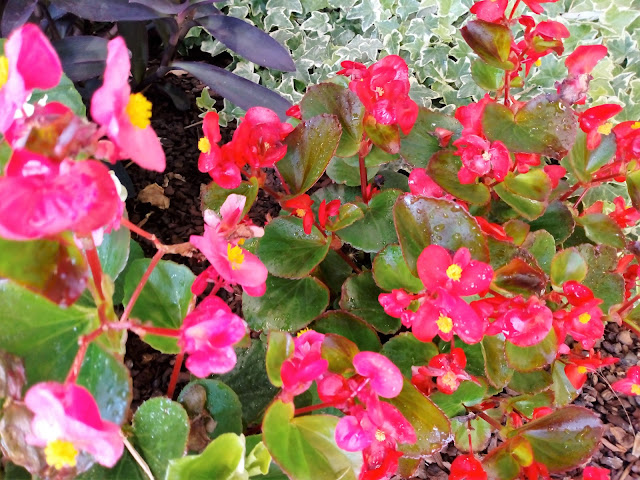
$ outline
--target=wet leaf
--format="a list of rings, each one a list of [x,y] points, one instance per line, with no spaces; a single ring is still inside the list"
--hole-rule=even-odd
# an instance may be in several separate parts
[[[551,263],[550,275],[553,285],[560,287],[566,282],[572,280],[580,282],[586,277],[588,268],[585,259],[579,252],[577,248],[573,247],[558,252],[554,257]]]
[[[472,406],[477,404],[484,400],[487,394],[487,384],[480,378],[480,385],[470,381],[463,381],[455,392],[451,394],[447,394],[437,391],[431,394],[430,398],[444,413],[447,417],[451,418],[456,416],[466,414],[465,406]]]
[[[613,219],[607,215],[599,213],[593,213],[577,217],[577,222],[585,229],[585,233],[588,238],[597,244],[609,245],[618,248],[624,248],[625,244],[625,237],[623,231]]]
[[[485,369],[487,378],[490,384],[497,388],[503,388],[512,379],[513,371],[507,362],[505,351],[505,343],[504,336],[502,334],[495,336],[485,336],[481,342],[483,355],[485,360]]]
[[[540,170],[530,170],[528,173],[515,175],[512,171],[507,175],[503,182],[495,186],[494,190],[500,197],[503,200],[527,220],[533,220],[541,216],[544,212],[547,206],[547,202],[551,189],[551,181],[544,171]]]
[[[418,117],[411,131],[408,135],[401,134],[401,140],[400,155],[408,162],[417,167],[426,167],[432,155],[441,150],[439,139],[434,135],[435,129],[438,127],[451,131],[458,136],[462,128],[461,124],[453,117],[434,111],[428,109],[424,107],[420,107]]]
[[[482,60],[478,59],[471,63],[471,74],[473,79],[480,88],[490,91],[495,91],[502,87],[504,83],[504,72],[503,70],[490,65]]]
[[[292,336],[287,333],[275,330],[271,330],[268,334],[268,345],[266,355],[266,369],[270,382],[277,387],[282,387],[281,369],[282,365],[293,353],[295,349]]]
[[[340,307],[344,310],[348,311],[361,318],[366,322],[377,330],[383,333],[395,333],[400,327],[400,320],[387,315],[378,300],[378,294],[383,293],[375,283],[371,272],[364,272],[360,274],[352,276],[343,284],[342,295],[340,301]]]
[[[388,125],[377,123],[373,115],[366,114],[363,121],[364,131],[373,144],[390,154],[396,154],[400,152],[400,146],[401,142],[398,124]]]
[[[527,263],[520,258],[514,258],[506,265],[495,270],[492,285],[498,292],[505,294],[523,295],[527,297],[531,295],[541,295],[545,293],[548,280],[546,274],[538,267]]]
[[[553,381],[550,373],[544,370],[536,370],[529,372],[522,372],[514,371],[508,387],[518,393],[527,394],[533,394],[538,393],[547,388],[551,385]]]
[[[478,452],[486,449],[490,440],[493,427],[483,419],[478,417],[468,421],[460,421],[454,417],[451,421],[452,431],[454,435],[454,443],[457,449],[464,453],[469,453],[469,434],[470,434],[472,450]],[[468,423],[470,423],[470,430]]]
[[[573,232],[575,226],[575,222],[571,213],[567,206],[563,202],[557,201],[550,203],[543,215],[534,220],[529,222],[532,231],[545,230],[553,236],[557,245],[561,244],[570,237]]]
[[[505,347],[506,358],[509,365],[516,370],[520,372],[528,372],[540,369],[550,364],[556,357],[558,346],[558,340],[553,328],[546,337],[539,343],[535,345],[527,347],[519,347],[507,341]]]
[[[589,267],[587,274],[582,283],[588,287],[593,291],[595,297],[602,299],[603,303],[599,305],[604,314],[608,313],[610,307],[623,302],[624,290],[624,280],[621,274],[615,272],[618,263],[617,250],[612,247],[604,245],[595,246],[587,244],[584,244],[577,247]]]
[[[490,202],[490,192],[487,186],[481,183],[461,184],[458,178],[458,172],[462,166],[462,162],[459,156],[455,155],[450,150],[445,151],[440,151],[434,154],[429,161],[426,170],[428,174],[438,185],[449,193],[458,198],[474,205],[484,205]]]
[[[385,342],[382,349],[381,353],[391,360],[401,371],[408,380],[412,377],[411,366],[422,366],[427,365],[432,358],[439,353],[438,349],[434,343],[430,342],[422,342],[409,332],[402,332]]]
[[[357,345],[350,340],[340,335],[330,333],[325,335],[325,338],[322,344],[322,358],[326,359],[329,363],[329,371],[340,374],[354,371],[352,359],[359,351]]]
[[[396,244],[389,245],[376,256],[373,262],[372,270],[376,284],[384,290],[402,289],[409,292],[416,293],[421,291],[425,288],[420,279],[411,274],[402,254],[400,246]]]
[[[461,29],[461,33],[464,39],[474,51],[483,61],[492,66],[504,70],[510,70],[514,68],[513,63],[508,60],[511,48],[512,37],[510,29],[503,25],[482,20],[473,20],[466,23],[466,25]]]
[[[325,313],[313,321],[309,328],[321,333],[332,333],[341,335],[355,343],[361,351],[371,351],[378,352],[382,347],[380,340],[375,330],[362,319],[354,314],[347,312],[338,310],[334,310]]]

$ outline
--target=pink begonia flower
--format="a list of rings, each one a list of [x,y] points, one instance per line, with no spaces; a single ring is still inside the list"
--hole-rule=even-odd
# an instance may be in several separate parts
[[[446,248],[433,244],[426,247],[418,258],[417,264],[418,276],[423,283],[427,291],[434,291],[438,288],[443,288],[453,295],[466,296],[487,292],[493,278],[493,270],[490,265],[480,261],[472,260],[470,252],[466,247],[460,247],[452,258]]]
[[[353,364],[356,372],[361,375],[369,379],[369,383],[374,391],[379,395],[386,398],[393,398],[400,394],[403,386],[403,377],[398,367],[386,357],[378,353],[366,351],[360,352],[353,357]]]
[[[483,338],[485,329],[485,322],[468,303],[459,297],[450,294],[442,288],[437,288],[435,299],[426,299],[413,316],[411,324],[413,333],[416,338],[424,342],[430,342],[436,335],[445,341],[450,341],[454,334],[459,336],[461,340],[468,344],[478,343]]]
[[[232,313],[230,307],[218,296],[209,296],[204,300],[190,313],[186,316],[180,330],[180,335],[178,343],[182,350],[189,355],[185,363],[187,368],[197,377],[204,378],[211,374],[223,374],[233,369],[237,360],[233,345],[241,340],[247,332],[247,326],[243,319]]]
[[[633,395],[640,396],[640,366],[633,366],[628,370],[625,378],[617,381],[612,384],[612,387],[615,391],[629,395]]]
[[[428,373],[432,376],[438,377],[436,381],[439,391],[448,394],[454,393],[458,388],[462,381],[470,380],[478,383],[475,379],[464,370],[467,362],[466,356],[462,348],[455,348],[449,353],[442,353],[435,356],[430,360],[426,369],[423,373]]]
[[[154,130],[150,125],[151,111],[151,103],[140,93],[131,94],[131,89],[128,82],[130,70],[130,63],[128,50],[122,37],[116,37],[108,42],[106,66],[104,74],[104,83],[94,94],[91,100],[91,115],[94,121],[106,129],[108,137],[115,143],[122,158],[129,158],[143,168],[160,172],[164,171],[166,164],[164,151]]]
[[[425,169],[421,168],[414,168],[409,175],[408,183],[411,194],[420,195],[437,198],[446,197],[451,197],[427,174]]]
[[[454,460],[451,465],[449,480],[485,480],[488,478],[487,474],[484,470],[481,462],[471,453],[463,455],[458,455]]]
[[[6,167],[5,176],[0,177],[0,195],[3,200],[0,204],[0,237],[13,240],[29,240],[51,236],[72,229],[78,236],[86,236],[103,227],[107,229],[117,226],[124,207],[107,167],[94,160],[79,161],[65,160],[58,163],[44,156],[24,150],[15,149]]]
[[[470,12],[476,15],[478,19],[493,23],[501,21],[505,18],[505,11],[509,0],[481,0],[474,3],[470,9]]]
[[[391,293],[387,294],[383,293],[379,294],[378,300],[387,315],[389,315],[395,318],[401,318],[404,311],[408,308],[414,297],[408,294],[404,290],[398,289],[394,289]]]
[[[87,452],[100,464],[106,467],[113,467],[122,455],[124,447],[119,425],[102,419],[96,402],[89,391],[84,387],[71,383],[62,384],[54,382],[46,382],[34,385],[27,392],[24,399],[25,404],[34,414],[31,425],[31,434],[28,438],[28,442],[38,447],[43,447],[47,463],[59,470],[65,467],[75,467],[77,456],[80,452]]]
[[[592,348],[597,340],[604,334],[604,324],[602,321],[602,313],[599,306],[603,301],[594,297],[593,292],[587,287],[575,281],[568,281],[563,284],[563,291],[570,305],[574,307],[569,311],[563,310],[559,310],[554,313],[557,330],[560,334],[559,341],[564,341],[564,337],[568,334],[575,340],[581,343],[584,349],[588,350]]]
[[[608,469],[599,467],[589,466],[584,468],[583,473],[583,480],[610,480],[610,472]]]
[[[544,165],[543,170],[547,175],[550,179],[552,188],[554,189],[558,186],[559,182],[564,176],[566,173],[566,169],[559,165]]]
[[[539,154],[525,153],[515,153],[516,167],[519,173],[527,173],[530,167],[540,165],[540,160],[541,158]]]
[[[221,136],[219,128],[219,117],[217,112],[211,111],[205,115],[203,123],[203,129],[204,137],[200,138],[198,143],[198,147],[201,152],[198,161],[198,169],[204,173],[208,173],[217,184],[226,189],[233,189],[238,187],[242,180],[241,171],[240,167],[233,158],[233,148],[231,144],[226,144],[221,148],[218,144],[221,140]]]
[[[47,38],[35,24],[25,24],[11,34],[4,44],[4,56],[0,56],[0,132],[5,133],[13,122],[16,111],[20,109],[34,89],[49,89],[55,87],[60,81],[62,74],[62,67],[57,54]]]
[[[487,176],[498,181],[503,181],[510,169],[512,164],[511,158],[508,150],[504,144],[500,141],[490,142],[478,136],[472,135],[468,135],[460,138],[452,143],[459,149],[454,154],[460,156],[463,165],[458,172],[458,180],[463,184],[467,184],[474,183],[478,177],[482,177]]]
[[[607,135],[611,133],[613,125],[607,122],[608,120],[622,111],[623,106],[615,104],[604,104],[595,107],[591,107],[579,115],[579,123],[580,127],[587,135],[587,149],[592,150],[598,147],[601,141],[602,134]]]
[[[328,369],[328,361],[321,356],[321,349],[324,338],[324,334],[319,333],[309,329],[294,339],[294,352],[292,356],[283,362],[281,369],[281,377],[283,384],[283,389],[281,396],[284,401],[290,401],[296,396],[306,391],[311,385],[314,380],[318,380]]]
[[[220,208],[220,216],[214,211],[209,209],[205,210],[204,215],[205,223],[221,237],[227,240],[232,240],[247,239],[255,237],[262,237],[264,233],[264,229],[254,225],[248,220],[243,219],[243,213],[246,203],[246,196],[235,194],[230,194]]]
[[[486,332],[487,335],[495,335],[502,332],[508,340],[515,345],[522,347],[526,347],[535,345],[541,342],[549,333],[553,324],[553,314],[543,301],[533,294],[526,302],[522,296],[518,296],[506,302],[501,308],[502,312],[496,321],[489,325]]]

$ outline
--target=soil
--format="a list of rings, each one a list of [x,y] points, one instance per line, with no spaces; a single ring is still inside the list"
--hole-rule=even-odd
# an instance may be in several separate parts
[[[200,208],[200,188],[212,181],[208,175],[200,173],[197,168],[198,151],[197,145],[201,132],[199,113],[194,109],[180,112],[158,88],[153,87],[145,93],[154,105],[152,125],[161,139],[167,158],[166,172],[158,173],[142,170],[132,163],[126,167],[134,188],[127,203],[130,220],[155,235],[168,245],[189,241],[190,235],[200,235],[203,231],[203,220]],[[611,383],[622,377],[629,367],[640,364],[640,342],[635,334],[614,324],[609,324],[600,346],[604,356],[610,355],[621,359],[618,364],[603,369],[597,374],[591,374],[575,404],[584,406],[598,413],[606,427],[602,443],[589,464],[611,469],[613,480],[640,479],[640,397],[617,396],[610,387]],[[165,395],[175,360],[173,355],[161,354],[132,334],[127,343],[126,363],[133,377],[133,409],[149,397]],[[450,465],[458,452],[452,445],[421,466],[414,478],[441,480],[447,479]],[[262,191],[250,215],[255,224],[262,225],[268,214],[276,217],[280,207]],[[139,201],[136,195],[153,182],[164,188],[163,194],[169,199],[169,207],[164,209]],[[179,77],[171,76],[166,79],[184,91],[189,102],[193,105],[203,86],[189,75]],[[186,265],[198,275],[207,265],[202,257],[167,256],[166,258]],[[232,294],[225,292],[220,293],[236,313],[241,313],[241,296],[239,289]],[[189,381],[190,375],[183,367],[178,381],[177,392]],[[552,476],[564,480],[581,478],[580,470]],[[155,253],[154,246],[142,239],[137,239],[149,257]],[[233,126],[221,129],[223,143],[230,140]],[[218,98],[217,109],[223,106]],[[492,438],[492,447],[497,440]]]

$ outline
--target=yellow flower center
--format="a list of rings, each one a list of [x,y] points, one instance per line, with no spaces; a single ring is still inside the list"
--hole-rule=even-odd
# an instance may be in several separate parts
[[[304,209],[299,208],[295,210],[295,215],[301,218],[303,218],[304,217],[306,212],[305,211]]]
[[[152,105],[141,93],[135,93],[130,95],[128,103],[125,110],[132,124],[141,129],[147,128],[150,124]]]
[[[446,271],[446,276],[447,274],[448,278],[454,281],[459,281],[461,277],[462,269],[459,265],[455,264],[453,264],[448,267]]]
[[[448,387],[452,390],[456,388],[456,382],[457,378],[455,374],[451,371],[448,371],[447,373],[442,376],[442,383]]]
[[[586,374],[588,370],[587,369],[585,366],[578,366],[577,369],[578,373],[582,374]]]
[[[205,137],[203,137],[199,139],[198,144],[198,148],[200,152],[207,154],[211,151],[211,144],[209,140]]]
[[[630,128],[634,130],[639,129],[640,129],[640,121],[637,121],[633,123]]]
[[[445,316],[441,313],[436,323],[438,327],[441,332],[446,334],[450,332],[451,332],[453,325],[452,319],[449,317]]]
[[[640,395],[640,385],[636,384],[633,384],[631,388],[631,392],[635,395]]]
[[[375,91],[378,96],[383,96],[385,92],[383,88],[379,86],[377,87],[376,87]]]
[[[303,328],[298,332],[296,336],[299,337],[305,333],[306,333],[311,330],[310,329],[310,328]]]
[[[610,134],[613,127],[613,125],[610,121],[601,125],[597,128],[597,132],[603,135],[608,135]]]
[[[578,319],[580,323],[584,324],[588,323],[591,319],[591,315],[588,313],[586,312],[579,315]]]
[[[3,56],[0,56],[0,88],[1,88],[7,83],[9,74],[9,65],[7,57]]]
[[[377,429],[375,433],[375,439],[380,442],[384,441],[386,438],[386,436],[384,432],[378,429]]]
[[[76,467],[76,459],[78,452],[71,442],[63,440],[55,440],[47,444],[44,451],[47,464],[57,469],[55,470],[60,470],[65,467]]]
[[[537,67],[540,67],[541,65],[541,59],[537,59],[534,63]]]
[[[244,255],[242,249],[238,246],[233,246],[228,242],[227,249],[227,255],[228,259],[231,264],[232,270],[238,269],[240,265],[244,262]]]

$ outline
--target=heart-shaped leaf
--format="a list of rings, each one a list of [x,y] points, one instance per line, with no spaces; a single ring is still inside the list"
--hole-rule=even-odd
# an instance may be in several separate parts
[[[396,229],[404,257],[411,272],[417,276],[417,260],[423,249],[432,244],[437,244],[454,252],[464,246],[469,249],[474,259],[487,262],[490,258],[486,239],[474,218],[460,206],[451,201],[405,194],[398,198],[393,210]]]
[[[191,270],[185,266],[168,261],[161,260],[150,275],[131,312],[131,316],[145,322],[149,322],[156,327],[171,328],[178,329],[187,313],[192,296],[191,287],[195,277]],[[128,303],[140,280],[151,263],[150,259],[135,260],[127,270],[124,288],[124,304]],[[143,339],[153,347],[165,353],[179,353],[180,349],[175,338],[152,335],[146,335]]]
[[[468,22],[461,30],[461,34],[467,43],[482,60],[488,64],[500,69],[509,71],[514,68],[513,63],[508,60],[511,49],[511,44],[513,40],[510,29],[505,25],[489,22],[482,20],[473,20]]]
[[[551,263],[556,251],[555,239],[550,233],[545,230],[538,230],[529,234],[522,246],[530,253],[533,255],[541,269],[548,275],[550,272]]]
[[[313,321],[309,328],[321,333],[331,333],[340,335],[350,340],[356,344],[361,351],[371,351],[378,352],[382,347],[380,340],[375,330],[362,319],[351,313],[338,310],[334,310],[325,313]]]
[[[145,460],[156,478],[164,478],[170,460],[182,457],[186,447],[189,430],[189,421],[187,413],[180,404],[163,397],[158,397],[145,401],[136,411],[133,418],[134,443]]]
[[[341,239],[356,248],[368,252],[377,252],[383,249],[386,245],[397,242],[396,230],[393,227],[393,210],[394,204],[400,193],[398,190],[390,189],[383,191],[372,198],[367,207],[363,204],[360,205],[364,212],[364,217],[348,227],[341,230],[339,235]]]
[[[533,294],[538,296],[544,294],[546,289],[548,280],[546,274],[536,265],[532,265],[519,258],[514,258],[507,264],[494,271],[494,277],[492,283],[492,287],[497,291],[501,293],[529,296]]]
[[[355,480],[361,467],[362,457],[360,452],[350,453],[342,450],[336,445],[334,437],[335,428],[338,421],[337,417],[326,415],[313,415],[294,418],[294,403],[286,403],[276,400],[267,411],[262,425],[263,441],[273,458],[287,475],[293,480],[334,480],[339,478],[346,480]]]
[[[272,275],[288,278],[301,278],[306,276],[325,258],[330,246],[330,242],[314,225],[309,236],[304,232],[302,220],[296,217],[290,216],[275,218],[265,226],[264,235],[260,240],[257,252],[258,256]]]
[[[548,335],[539,343],[535,345],[527,347],[519,347],[507,341],[505,347],[506,358],[509,365],[516,370],[520,372],[528,372],[541,369],[548,365],[555,359],[558,349],[558,340],[554,330],[552,328]]]
[[[477,404],[484,400],[487,394],[487,383],[479,378],[480,385],[470,381],[463,381],[459,386],[457,390],[451,394],[446,394],[439,391],[432,393],[430,397],[437,406],[444,412],[447,417],[451,418],[459,415],[463,415],[466,411],[465,406],[472,406]]]
[[[548,206],[543,215],[534,220],[529,222],[532,231],[545,230],[553,236],[557,245],[561,244],[572,235],[575,226],[575,222],[571,213],[567,206],[562,202],[558,201],[554,201]]]
[[[384,343],[381,353],[391,360],[401,371],[406,378],[411,378],[412,375],[411,366],[422,366],[427,365],[432,358],[439,353],[438,349],[433,342],[422,342],[409,332],[402,332]]]
[[[377,330],[383,333],[395,333],[400,327],[400,319],[391,317],[385,313],[383,308],[378,301],[378,295],[382,292],[375,283],[371,272],[365,272],[349,277],[343,286],[340,302],[340,308],[348,311],[361,318],[366,322]]]
[[[377,122],[373,115],[365,114],[363,124],[365,133],[372,143],[386,152],[390,154],[396,154],[400,152],[401,139],[400,136],[400,130],[397,124],[385,125]]]
[[[342,128],[336,115],[322,114],[300,123],[286,138],[287,152],[284,158],[277,162],[277,169],[293,196],[306,192],[323,174],[329,162],[334,155],[341,137]]]
[[[355,155],[358,151],[361,142],[364,129],[363,120],[365,110],[357,95],[349,89],[333,83],[322,83],[308,88],[300,103],[300,107],[303,120],[308,120],[315,116],[322,114],[331,114],[337,117],[342,127],[342,135],[336,152],[336,156],[345,157]]]
[[[257,196],[259,189],[258,181],[255,177],[251,177],[248,181],[243,181],[236,189],[225,189],[221,187],[216,183],[212,182],[201,190],[201,207],[202,211],[209,209],[214,211],[219,214],[221,207],[230,194],[238,194],[246,197],[245,205],[241,215],[244,217],[250,210]]]
[[[494,336],[485,336],[481,343],[484,360],[486,376],[490,384],[497,388],[503,388],[511,379],[513,374],[513,370],[507,362],[505,351],[505,337],[501,334]]]
[[[495,192],[510,206],[528,220],[533,220],[541,216],[544,212],[546,208],[549,195],[551,191],[551,181],[544,171],[540,170],[531,170],[524,174],[518,174],[510,173],[505,177],[504,181],[494,187]]]
[[[498,103],[490,103],[486,105],[483,115],[482,122],[484,133],[492,141],[502,141],[511,152],[518,152],[535,153],[559,159],[563,158],[573,146],[577,132],[577,120],[571,108],[562,101],[551,95],[541,95],[529,101],[515,114],[507,107]]]
[[[573,280],[579,282],[583,280],[587,274],[587,264],[584,258],[579,252],[577,248],[573,247],[558,252],[554,257],[551,263],[550,275],[553,285],[560,287],[567,281]]]
[[[597,244],[609,245],[620,249],[624,247],[626,242],[624,233],[617,223],[610,216],[600,213],[593,213],[577,217],[577,223],[585,229],[585,233],[588,238]]]
[[[278,330],[294,332],[308,325],[311,321],[325,310],[329,303],[329,293],[327,287],[315,278],[309,277],[294,280],[276,277],[269,274],[266,283],[267,288],[265,294],[259,297],[253,297],[243,294],[242,308],[245,320],[253,330]]]
[[[438,185],[451,194],[460,199],[475,205],[484,205],[490,202],[490,192],[487,186],[481,183],[465,184],[461,184],[458,179],[458,172],[462,166],[460,157],[447,150],[435,153],[430,159],[426,170],[429,175]]]
[[[525,394],[536,394],[548,388],[553,382],[551,374],[545,370],[535,370],[530,372],[522,372],[514,371],[508,387],[518,393]]]
[[[504,83],[504,72],[503,70],[490,65],[482,60],[478,59],[471,63],[471,74],[473,79],[480,88],[490,91],[495,91],[502,87]]]
[[[400,246],[396,244],[389,245],[376,256],[373,262],[372,270],[376,284],[384,290],[403,289],[409,292],[416,293],[422,291],[424,288],[422,281],[411,273],[404,259]]]

